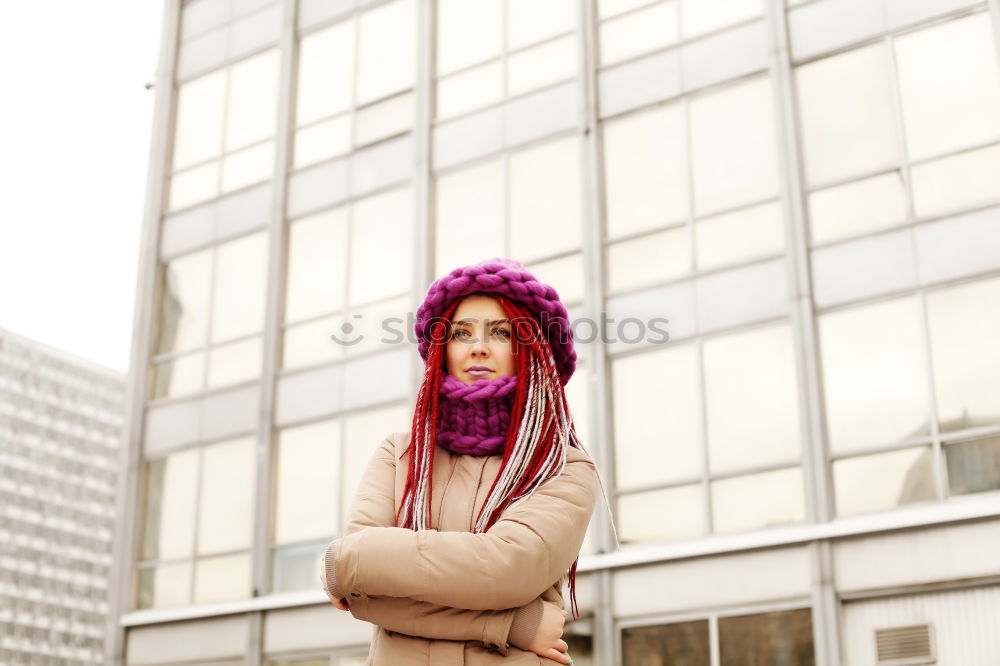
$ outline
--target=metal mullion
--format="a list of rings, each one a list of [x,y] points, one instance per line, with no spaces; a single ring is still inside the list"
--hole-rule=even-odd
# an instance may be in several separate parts
[[[718,613],[711,613],[708,618],[710,661],[711,666],[720,666],[721,660],[718,621]]]
[[[933,444],[934,439],[932,435],[907,440],[902,443],[895,443],[877,446],[872,446],[836,453],[830,452],[829,459],[831,463],[845,460],[889,453],[917,448]]]
[[[194,503],[195,513],[192,527],[193,529],[190,562],[191,562],[191,572],[189,584],[189,591],[188,602],[191,606],[195,604],[195,590],[196,568],[198,560],[198,538],[200,526],[202,491],[205,446],[197,446],[197,467],[195,487],[195,501]]]
[[[928,390],[927,403],[927,408],[930,412],[929,417],[931,442],[933,452],[932,463],[936,493],[938,501],[946,501],[949,495],[948,480],[940,431],[930,335],[929,314],[927,304],[927,290],[922,289],[917,293],[917,298],[920,320],[920,334],[924,356],[926,385]]]
[[[712,512],[711,489],[711,475],[708,432],[707,400],[704,362],[705,356],[704,344],[706,338],[697,335],[693,341],[697,365],[697,390],[699,395],[700,425],[701,434],[698,444],[701,449],[701,469],[700,478],[696,481],[701,487],[702,508],[705,528],[703,534],[710,535],[714,533],[714,521]],[[695,317],[697,322],[697,309],[695,305]]]
[[[895,54],[893,38],[887,35],[883,40],[889,61],[890,77],[890,86],[893,102],[893,112],[898,149],[898,155],[901,175],[906,196],[905,202],[906,208],[906,221],[911,222],[915,219],[914,196],[910,171],[910,160],[906,142],[905,120],[903,112],[897,62]]]
[[[1000,0],[987,0],[987,8],[992,20],[991,23],[993,29],[994,43],[997,53],[997,57],[998,65],[1000,65]]]

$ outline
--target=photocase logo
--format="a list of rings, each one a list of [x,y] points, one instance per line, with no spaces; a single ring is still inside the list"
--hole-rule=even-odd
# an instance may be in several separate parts
[[[663,344],[669,341],[670,335],[665,327],[670,321],[666,318],[654,317],[646,320],[635,317],[629,317],[619,320],[602,312],[597,320],[587,317],[580,317],[569,322],[574,341],[581,344],[587,344],[599,340],[605,344]],[[409,311],[405,317],[388,317],[367,321],[362,313],[351,314],[349,321],[344,321],[328,336],[335,344],[350,347],[359,344],[371,334],[382,333],[377,342],[387,345],[406,343],[416,345],[419,341],[414,331],[415,313]],[[442,339],[448,328],[448,322],[442,319],[432,322],[430,338]],[[553,322],[548,322],[542,330],[548,329],[554,335],[564,331]],[[375,324],[375,330],[367,331],[364,324]],[[472,338],[464,338],[464,342],[477,342]],[[515,335],[522,328],[515,325]]]

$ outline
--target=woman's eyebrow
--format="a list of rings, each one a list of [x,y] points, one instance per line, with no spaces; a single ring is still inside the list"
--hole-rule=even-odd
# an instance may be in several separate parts
[[[470,323],[478,323],[479,320],[475,319],[465,318],[457,321],[453,323],[456,325]],[[503,318],[505,319],[487,319],[488,322],[495,325],[500,324],[509,323],[509,319]]]

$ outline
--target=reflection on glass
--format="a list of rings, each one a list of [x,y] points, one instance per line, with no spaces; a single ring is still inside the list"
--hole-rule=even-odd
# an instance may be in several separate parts
[[[181,563],[140,569],[138,573],[137,608],[140,609],[169,607],[190,604],[191,582],[191,563]]]
[[[801,468],[796,467],[751,475],[712,481],[711,488],[713,526],[716,533],[736,532],[778,525],[801,522],[805,519],[804,488]]]
[[[188,557],[192,554],[198,460],[199,450],[187,450],[172,454],[160,460],[150,461],[147,465],[146,495],[144,517],[144,528],[142,560],[157,560]]]
[[[408,292],[412,280],[411,269],[413,254],[412,248],[413,226],[412,196],[409,186],[377,195],[355,202],[352,207],[350,254],[349,300],[351,304],[361,304]]]
[[[704,364],[710,469],[716,472],[776,462],[798,460],[800,456],[798,398],[791,331],[786,323],[713,338],[704,342]]]
[[[506,0],[507,20],[507,49],[512,50],[573,30],[576,23],[576,3],[572,0],[547,0],[541,3],[536,0]]]
[[[214,197],[218,194],[220,165],[218,161],[213,161],[206,164],[176,173],[171,177],[169,187],[169,210],[175,211],[201,202]]]
[[[301,125],[319,120],[349,108],[352,102],[355,22],[348,20],[303,37],[301,41],[298,59],[298,77],[296,110],[297,124]]]
[[[402,405],[370,410],[348,416],[344,420],[343,465],[340,477],[341,504],[344,514],[344,525],[359,482],[373,455],[384,439],[394,432],[408,431],[412,412],[409,406]]]
[[[623,60],[675,43],[679,38],[676,0],[659,4],[635,12],[622,17],[604,22],[599,28],[600,64],[605,65]]]
[[[274,151],[275,145],[273,141],[268,141],[258,145],[227,156],[222,160],[222,169],[221,192],[227,193],[252,184],[266,180],[272,175],[274,163]]]
[[[677,103],[607,122],[603,129],[606,200],[608,235],[613,238],[683,220],[688,214],[687,151],[683,110]]]
[[[700,388],[697,351],[694,345],[686,344],[616,359],[612,363],[613,416],[616,487],[621,488],[675,480],[700,475],[703,467]]]
[[[577,70],[577,46],[575,37],[570,35],[509,56],[507,67],[507,94],[511,96],[518,95],[574,76]]]
[[[950,494],[957,495],[988,491],[1000,489],[1000,436],[994,436],[985,439],[959,442],[946,445],[945,448]]]
[[[282,593],[316,589],[318,585],[318,574],[328,542],[324,540],[307,544],[278,548],[274,549],[272,567],[272,593]],[[328,662],[324,662],[324,666],[328,666]]]
[[[905,191],[900,172],[894,172],[815,192],[809,195],[809,210],[811,243],[820,243],[856,235],[891,226],[904,220],[906,216]]]
[[[696,261],[699,269],[703,270],[781,253],[784,248],[783,214],[779,202],[772,202],[701,220],[695,226]]]
[[[209,298],[209,286],[211,282],[211,250],[203,250],[172,260],[164,269],[158,348],[159,353],[175,352],[204,345],[207,333]]]
[[[337,344],[332,335],[343,337],[345,334],[341,327],[344,321],[342,316],[336,315],[285,328],[282,346],[282,367],[286,369],[308,366],[331,361],[343,355],[348,347]]]
[[[415,113],[415,98],[413,93],[406,93],[367,107],[357,112],[355,119],[355,141],[357,146],[362,146],[386,137],[406,131],[412,127]]]
[[[700,484],[690,485],[625,495],[618,497],[617,527],[619,540],[623,543],[654,540],[676,540],[693,538],[706,533],[702,488]]]
[[[500,55],[503,45],[503,0],[440,0],[437,4],[437,30],[436,53],[437,75],[443,75]]]
[[[919,447],[868,456],[833,461],[833,474],[837,514],[841,516],[892,509],[898,506],[935,499],[936,495],[933,476],[931,447]]]
[[[1000,146],[995,145],[914,166],[911,170],[915,212],[917,216],[931,216],[966,208],[973,208],[1000,200],[1000,190],[997,186],[996,174],[1000,171]]]
[[[1000,306],[1000,279],[992,278],[928,293],[927,300],[930,340],[939,424],[942,432],[1000,423]]]
[[[501,160],[493,160],[438,177],[436,187],[436,274],[442,274],[458,266],[469,264],[486,257],[506,255],[505,247],[505,199],[504,166]],[[470,243],[468,239],[475,239],[475,243]]]
[[[195,563],[194,603],[206,603],[251,597],[251,583],[250,558],[249,554],[236,555],[203,559]]]
[[[285,321],[295,321],[339,310],[344,306],[346,283],[348,213],[346,208],[342,207],[323,212],[294,222],[289,226]]]
[[[613,244],[608,247],[608,286],[611,291],[619,291],[687,274],[691,268],[690,236],[688,226],[679,227]]]
[[[912,160],[1000,138],[1000,78],[993,29],[988,11],[951,21],[897,37],[895,44],[900,89],[908,149]]]
[[[735,84],[720,91],[694,98],[690,104],[690,133],[695,210],[699,216],[778,195],[778,171],[771,80],[765,77]]]
[[[250,548],[254,510],[253,504],[255,481],[255,439],[250,437],[216,444],[204,447],[200,488],[197,554],[210,554]]]
[[[170,397],[196,392],[202,388],[205,356],[203,353],[194,353],[169,361],[153,365],[153,398]]]
[[[294,142],[294,168],[298,169],[349,152],[351,148],[351,125],[352,117],[349,113],[299,130],[295,135]]]
[[[763,0],[682,0],[680,8],[683,35],[687,38],[698,36],[761,15],[763,7]]]
[[[770,666],[812,666],[815,662],[810,608],[719,618],[718,624],[721,666],[745,666],[749,664],[766,664]]]
[[[262,341],[260,337],[255,337],[250,339],[214,348],[208,354],[207,388],[213,388],[235,384],[258,378],[261,372],[262,360]]]
[[[397,0],[368,11],[360,16],[358,31],[358,62],[357,103],[362,104],[378,99],[413,86],[416,75],[416,0]]]
[[[231,151],[273,136],[276,130],[277,118],[278,87],[280,64],[279,53],[276,48],[234,64],[229,71],[227,111],[225,138],[225,151]]]
[[[260,331],[263,323],[268,260],[267,253],[267,233],[261,232],[219,245],[216,249],[216,261],[211,336],[213,342],[226,340]]]
[[[298,427],[287,428],[280,433],[277,450],[275,477],[274,543],[282,544],[330,536],[338,532],[337,479],[340,466],[340,424],[337,419]]]
[[[711,666],[708,620],[686,622],[654,626],[626,628],[622,630],[623,666]]]
[[[806,174],[809,184],[816,184],[895,164],[898,159],[898,143],[888,55],[883,44],[878,43],[802,66],[796,70],[796,85],[801,121]]]
[[[179,88],[175,124],[174,148],[172,169],[176,171],[217,156],[222,151],[222,137],[225,100],[226,71],[223,69],[183,84]]]
[[[490,63],[453,75],[439,81],[436,90],[436,113],[438,118],[447,118],[497,102],[504,96],[504,66],[500,60]]]
[[[511,154],[509,162],[510,217],[511,255],[524,262],[580,247],[582,235],[580,150],[579,141],[575,135]]]
[[[527,266],[528,270],[542,282],[551,286],[555,289],[563,302],[568,306],[583,299],[584,291],[584,271],[582,254],[578,253],[567,256]],[[582,350],[577,342],[577,349],[578,353]]]
[[[850,309],[821,316],[818,322],[827,424],[831,450],[841,452],[872,445],[890,444],[928,434],[928,392],[918,302],[910,297]]]

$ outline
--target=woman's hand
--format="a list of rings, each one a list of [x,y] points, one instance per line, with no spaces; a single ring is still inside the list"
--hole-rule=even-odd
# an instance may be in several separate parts
[[[333,605],[340,610],[345,611],[349,611],[349,606],[347,603],[346,599],[338,599],[333,597],[327,591],[327,595]],[[325,592],[327,588],[324,562],[321,561],[320,572],[320,581]]]
[[[538,655],[562,664],[571,664],[572,660],[568,654],[568,644],[561,638],[565,622],[565,613],[560,607],[553,603],[543,600],[543,610],[541,620],[534,639],[528,649]]]

